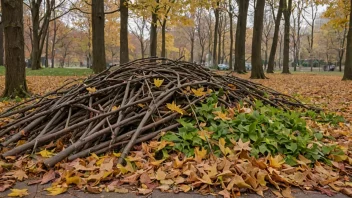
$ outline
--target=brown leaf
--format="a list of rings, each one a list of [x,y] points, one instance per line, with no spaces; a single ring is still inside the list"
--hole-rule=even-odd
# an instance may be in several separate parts
[[[87,190],[89,193],[96,194],[100,194],[101,192],[101,190],[97,187],[95,187],[87,186]]]
[[[141,174],[140,177],[140,182],[143,184],[148,184],[152,182],[149,176],[146,172],[145,172]]]
[[[41,183],[42,185],[47,183],[55,179],[55,172],[52,170],[48,171],[50,172],[45,173],[42,179]]]
[[[224,196],[222,197],[226,198],[230,198],[231,196],[227,189],[225,189],[221,191],[217,194]]]
[[[283,197],[288,198],[293,198],[292,193],[290,187],[285,188],[287,189],[282,190],[282,193]]]
[[[138,194],[146,195],[152,193],[153,190],[152,189],[148,189],[138,188]]]

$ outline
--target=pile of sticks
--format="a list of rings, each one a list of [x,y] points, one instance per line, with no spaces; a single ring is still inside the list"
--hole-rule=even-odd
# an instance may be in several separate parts
[[[236,77],[217,74],[199,65],[192,63],[159,58],[150,58],[133,61],[123,65],[112,67],[101,73],[86,79],[82,83],[70,82],[56,90],[43,96],[31,99],[7,110],[1,114],[0,118],[9,120],[0,127],[0,139],[4,140],[0,145],[8,148],[1,157],[14,156],[25,153],[36,152],[40,147],[60,141],[64,144],[65,148],[54,156],[45,160],[44,164],[50,168],[64,159],[73,160],[94,153],[99,154],[114,149],[123,149],[120,162],[135,144],[152,139],[163,131],[172,131],[180,125],[175,120],[182,115],[165,107],[167,103],[176,102],[184,111],[194,116],[193,107],[203,101],[210,93],[201,97],[186,93],[184,90],[204,88],[204,90],[212,90],[213,94],[221,90],[225,95],[219,98],[219,102],[226,107],[232,107],[242,101],[253,107],[256,100],[260,100],[265,104],[289,110],[293,108],[308,108],[300,102],[289,96],[280,93],[256,83]],[[160,88],[154,84],[155,79],[164,80]]]

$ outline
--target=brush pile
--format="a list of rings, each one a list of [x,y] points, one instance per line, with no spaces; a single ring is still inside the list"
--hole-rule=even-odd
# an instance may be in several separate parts
[[[5,147],[7,151],[3,153],[2,157],[14,156],[25,153],[34,152],[40,147],[52,144],[62,144],[64,148],[54,156],[45,160],[44,164],[50,168],[63,159],[73,160],[80,157],[84,157],[92,153],[98,154],[114,149],[123,149],[120,160],[129,153],[130,149],[137,143],[147,141],[157,137],[160,132],[173,130],[179,126],[176,119],[183,115],[196,116],[193,107],[212,94],[222,94],[219,98],[219,105],[226,107],[234,107],[241,101],[253,107],[256,100],[260,100],[265,104],[289,110],[295,108],[309,108],[293,98],[258,84],[236,77],[217,74],[199,65],[193,63],[157,58],[148,58],[134,61],[126,64],[110,68],[100,74],[92,76],[79,83],[69,83],[54,91],[43,96],[31,99],[4,112],[0,116],[4,121],[0,127],[0,139],[4,139],[0,146]]]

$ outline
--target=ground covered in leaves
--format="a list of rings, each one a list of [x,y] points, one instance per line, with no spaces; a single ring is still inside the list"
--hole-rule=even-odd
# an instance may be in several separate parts
[[[216,98],[206,101],[195,110],[199,116],[197,121],[185,118],[178,121],[182,125],[177,133],[164,132],[153,141],[137,145],[122,165],[117,165],[118,151],[102,155],[93,154],[89,157],[59,164],[53,169],[47,170],[41,162],[66,147],[59,141],[48,145],[36,154],[23,156],[19,159],[10,157],[0,162],[0,192],[9,189],[17,181],[28,180],[28,184],[44,184],[52,182],[51,187],[47,189],[48,194],[55,195],[66,192],[69,187],[95,193],[106,191],[120,193],[135,192],[142,195],[147,195],[154,189],[172,192],[186,192],[194,190],[202,194],[218,194],[228,197],[237,196],[244,192],[252,192],[260,195],[271,186],[274,194],[280,197],[292,197],[291,188],[295,186],[307,190],[316,190],[328,195],[332,195],[339,192],[352,196],[352,181],[350,177],[352,172],[352,152],[351,148],[352,132],[351,124],[352,118],[352,82],[342,82],[340,76],[324,76],[303,74],[287,75],[274,74],[268,76],[270,80],[255,80],[282,93],[294,96],[304,102],[316,105],[330,112],[344,116],[345,120],[330,113],[322,114],[311,112],[288,112],[262,105],[259,101],[255,110],[241,106],[229,109],[223,109],[217,106]],[[28,85],[33,94],[42,94],[58,87],[71,77],[28,77]],[[27,189],[11,189],[9,196],[24,196],[28,194]],[[2,110],[16,102],[3,100],[0,104]],[[248,75],[240,75],[247,79]],[[4,81],[3,76],[0,81]]]

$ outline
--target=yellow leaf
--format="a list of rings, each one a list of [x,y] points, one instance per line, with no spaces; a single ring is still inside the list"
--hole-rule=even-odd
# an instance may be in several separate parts
[[[142,108],[146,107],[145,106],[144,104],[140,103],[136,105]]]
[[[154,85],[159,88],[163,83],[165,81],[162,79],[157,78],[156,80],[154,77]]]
[[[220,138],[219,141],[219,145],[220,149],[225,156],[232,153],[232,151],[227,147],[225,147],[225,145],[226,143],[224,138]]]
[[[192,93],[193,92],[195,96],[200,97],[207,95],[206,94],[206,92],[204,92],[204,87],[203,87],[196,89],[192,89]]]
[[[61,194],[67,191],[67,188],[65,187],[50,187],[46,189],[49,193],[48,195],[54,196],[57,195]]]
[[[95,87],[89,87],[85,89],[91,94],[96,92],[97,91]]]
[[[54,153],[45,149],[41,151],[37,154],[39,154],[43,157],[45,158],[49,158],[55,155],[54,154]]]
[[[29,195],[28,190],[29,189],[11,189],[11,193],[8,194],[9,197],[23,197],[27,195]]]
[[[217,116],[213,119],[216,120],[221,119],[223,121],[227,121],[232,119],[228,117],[226,113],[222,113],[221,111],[217,111],[212,113],[216,115]]]
[[[117,165],[117,167],[121,172],[123,174],[127,174],[125,173],[131,172],[131,173],[135,172],[135,171],[131,163],[131,162],[126,160],[126,166],[124,166],[120,164]]]
[[[186,193],[187,192],[191,190],[191,187],[188,185],[182,184],[184,185],[180,185],[178,188],[182,190],[182,191]]]
[[[111,110],[114,111],[118,110],[120,107],[121,106],[113,106]]]
[[[200,149],[199,151],[199,147],[196,147],[194,153],[195,151],[195,161],[199,163],[206,157],[207,151],[207,150],[202,147],[201,151]]]
[[[285,161],[284,160],[282,156],[278,155],[277,156],[273,158],[273,157],[270,156],[269,161],[270,166],[274,168],[281,168],[282,164],[284,164]]]
[[[129,190],[125,188],[117,188],[116,187],[115,192],[121,194],[125,194],[129,192]]]
[[[242,177],[238,175],[235,175],[232,180],[227,187],[227,190],[231,190],[235,184],[238,188],[245,188],[252,189],[252,187],[244,181]]]
[[[201,130],[203,131],[199,131],[197,132],[199,136],[202,140],[207,141],[209,138],[210,140],[210,135],[214,132],[209,132],[205,130]]]
[[[180,105],[177,106],[175,102],[174,101],[170,104],[171,103],[166,104],[167,108],[173,112],[177,112],[181,114],[182,115],[183,115],[183,111],[180,107]]]
[[[77,176],[72,177],[68,177],[67,175],[66,179],[66,183],[67,185],[74,184],[79,185],[81,182],[81,178]]]

